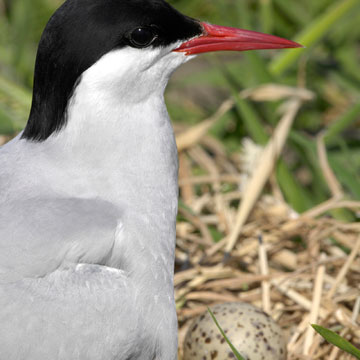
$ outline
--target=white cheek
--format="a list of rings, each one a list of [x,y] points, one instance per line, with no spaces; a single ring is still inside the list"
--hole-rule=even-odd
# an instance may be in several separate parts
[[[171,74],[182,64],[194,57],[171,51],[179,45],[174,44],[164,48],[156,48],[136,49],[128,47],[112,51],[104,56],[99,60],[82,75],[81,82],[81,86],[86,88],[97,98],[110,96],[119,100],[127,98],[128,102],[141,101],[150,93],[156,91],[163,92]]]

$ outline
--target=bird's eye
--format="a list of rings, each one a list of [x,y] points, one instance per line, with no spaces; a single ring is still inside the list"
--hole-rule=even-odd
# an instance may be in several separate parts
[[[155,39],[156,39],[157,35],[153,29],[149,27],[140,27],[142,28],[137,28],[130,33],[129,39],[131,43],[134,47],[140,48],[144,48],[152,44]]]

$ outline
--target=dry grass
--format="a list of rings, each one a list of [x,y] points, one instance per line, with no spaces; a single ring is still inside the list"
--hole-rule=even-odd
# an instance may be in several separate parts
[[[180,329],[180,360],[182,343],[187,329],[194,317],[206,310],[209,305],[227,301],[245,301],[259,306],[272,315],[287,335],[289,359],[349,359],[347,355],[326,343],[313,330],[309,324],[316,323],[336,331],[359,347],[360,341],[360,260],[360,223],[345,223],[334,219],[329,212],[338,208],[349,209],[355,213],[360,211],[360,202],[351,201],[344,198],[343,192],[327,161],[326,151],[321,136],[318,139],[318,155],[332,198],[301,215],[294,212],[284,200],[272,171],[278,157],[282,150],[292,123],[303,102],[312,98],[312,94],[305,90],[273,86],[263,87],[241,94],[259,100],[273,100],[280,97],[286,99],[281,119],[267,147],[262,149],[246,140],[242,154],[229,157],[221,144],[206,134],[210,127],[233,105],[232,100],[225,101],[214,116],[199,125],[189,129],[177,129],[177,136],[180,153],[180,176],[179,181],[182,202],[187,206],[180,206],[180,219],[177,225],[177,238],[175,287]],[[215,244],[213,240],[214,232],[220,240]]]

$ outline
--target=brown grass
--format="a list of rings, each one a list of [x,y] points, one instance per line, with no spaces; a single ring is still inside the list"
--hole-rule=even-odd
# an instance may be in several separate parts
[[[232,100],[225,101],[213,117],[194,127],[177,129],[180,161],[180,175],[179,182],[182,202],[187,205],[180,207],[181,220],[177,223],[177,237],[175,287],[179,321],[180,360],[184,337],[191,320],[206,309],[210,305],[227,301],[246,301],[263,308],[279,323],[288,339],[289,359],[349,359],[347,355],[323,341],[309,325],[316,323],[336,331],[345,337],[355,345],[360,346],[360,260],[360,223],[345,223],[334,219],[328,211],[339,208],[349,209],[354,212],[360,212],[360,202],[346,200],[340,185],[328,164],[325,147],[322,138],[318,137],[318,155],[332,198],[301,215],[297,214],[284,200],[273,173],[275,163],[284,146],[290,127],[303,102],[311,99],[313,95],[306,90],[280,87],[272,85],[240,94],[258,100],[286,99],[279,124],[266,148],[261,149],[247,140],[242,154],[228,156],[221,143],[206,135],[211,126],[227,111],[233,106]],[[214,243],[212,234],[215,230],[220,242]]]

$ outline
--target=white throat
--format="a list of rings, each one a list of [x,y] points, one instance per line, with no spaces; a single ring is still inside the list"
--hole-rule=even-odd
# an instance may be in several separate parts
[[[83,74],[68,107],[68,122],[62,130],[45,141],[43,155],[54,169],[54,176],[50,180],[53,190],[65,196],[74,196],[84,198],[99,198],[111,202],[120,208],[125,225],[124,230],[127,244],[118,244],[120,248],[115,247],[109,266],[122,266],[133,257],[145,265],[141,271],[138,264],[130,263],[126,266],[127,270],[137,272],[140,278],[149,270],[148,263],[155,267],[157,254],[161,254],[163,266],[166,268],[168,286],[172,288],[172,280],[178,195],[178,164],[176,143],[164,100],[163,93],[171,73],[189,58],[182,54],[172,53],[168,48],[139,50],[130,48],[114,51],[106,55]],[[133,256],[134,252],[141,255]]]
[[[142,50],[130,48],[113,51],[102,58],[83,74],[71,100],[67,111],[68,121],[65,127],[57,134],[45,141],[55,147],[61,147],[62,156],[71,164],[75,165],[74,171],[84,171],[88,182],[96,181],[100,178],[104,185],[91,184],[89,191],[98,191],[97,196],[105,197],[110,196],[135,205],[143,205],[143,195],[149,198],[157,192],[171,192],[171,198],[177,193],[177,153],[173,132],[164,102],[163,93],[172,72],[189,58],[181,54],[170,52],[177,44],[172,47]]]

